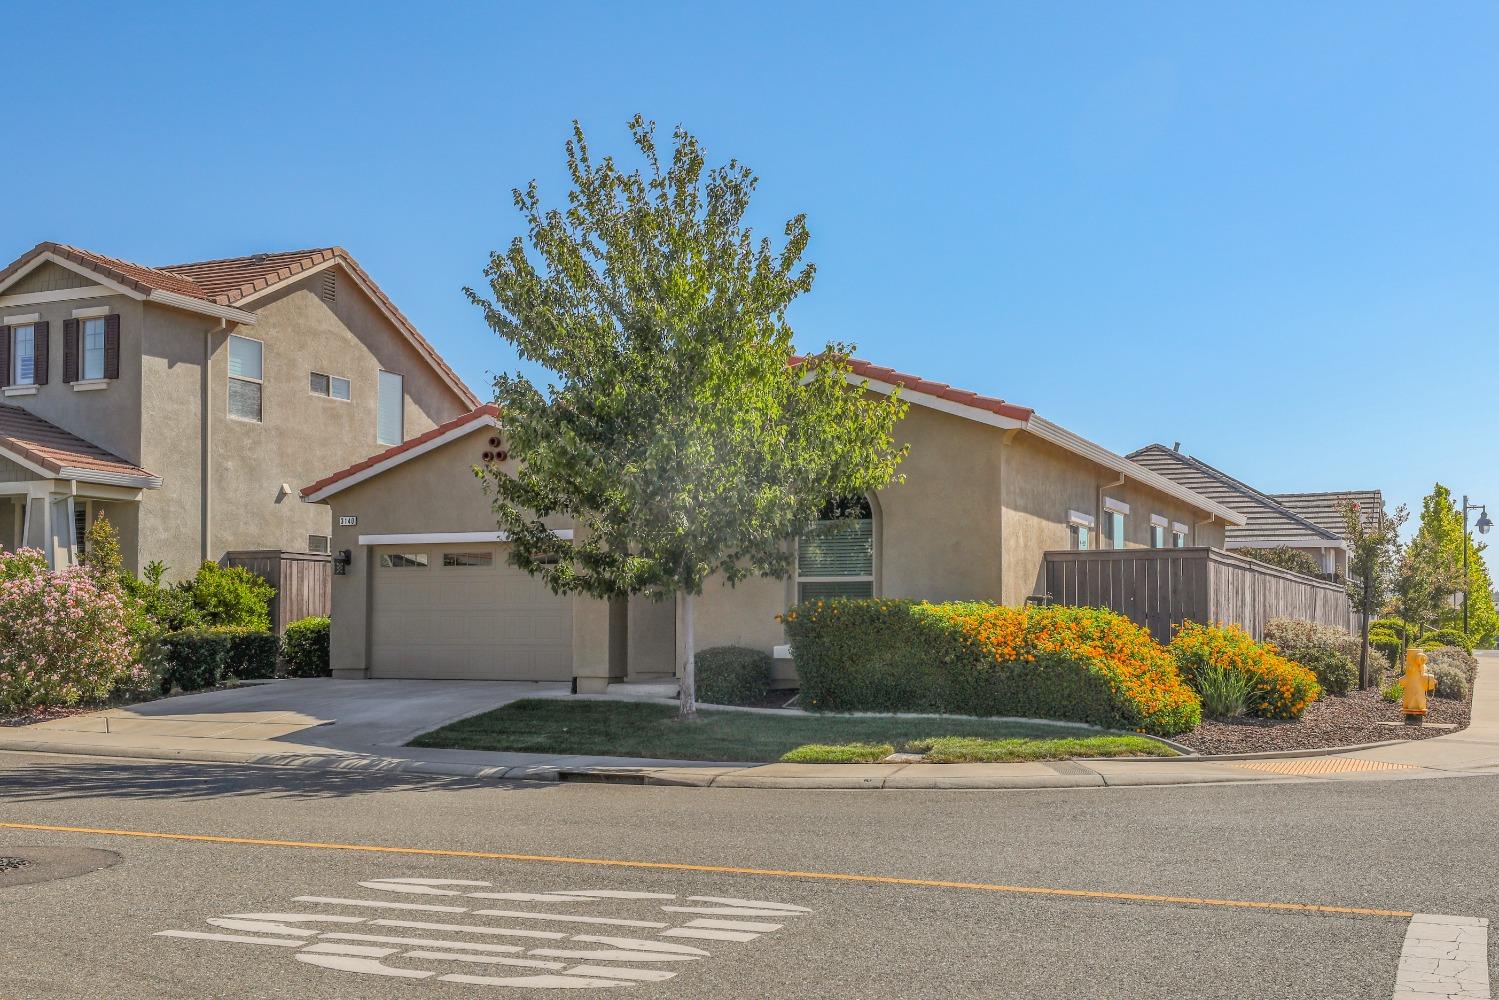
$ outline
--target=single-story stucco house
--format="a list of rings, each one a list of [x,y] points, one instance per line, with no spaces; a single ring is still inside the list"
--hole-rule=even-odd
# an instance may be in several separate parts
[[[1042,418],[1029,408],[858,361],[849,381],[869,392],[888,393],[898,386],[911,409],[897,428],[897,441],[911,446],[901,469],[906,480],[866,498],[862,530],[840,535],[837,545],[804,546],[793,578],[748,580],[733,588],[710,580],[696,607],[696,646],[740,645],[773,652],[786,641],[776,616],[805,596],[873,596],[934,600],[977,599],[1017,605],[1044,590],[1044,552],[1055,549],[1223,546],[1226,528],[1244,524],[1243,515]],[[333,583],[332,663],[335,676],[573,680],[581,693],[604,691],[611,682],[660,680],[675,675],[677,640],[674,605],[640,598],[613,601],[558,595],[511,564],[474,467],[514,462],[506,453],[502,413],[489,404],[305,487],[304,500],[330,505],[338,570]],[[778,659],[777,679],[794,684],[793,665]],[[568,533],[572,525],[559,520],[552,530]]]

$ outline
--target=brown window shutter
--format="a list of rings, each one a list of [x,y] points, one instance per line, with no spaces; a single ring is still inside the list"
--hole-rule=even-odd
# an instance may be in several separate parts
[[[62,382],[67,383],[78,381],[80,323],[78,319],[68,319],[63,321],[63,335],[64,345]]]
[[[34,381],[36,385],[48,385],[50,362],[50,325],[47,321],[34,324],[34,356],[35,360],[34,369],[35,374]]]
[[[0,387],[9,385],[11,376],[11,338],[12,330],[10,326],[0,325]]]
[[[120,367],[120,315],[112,314],[105,318],[105,348],[104,375],[106,379],[118,379]]]

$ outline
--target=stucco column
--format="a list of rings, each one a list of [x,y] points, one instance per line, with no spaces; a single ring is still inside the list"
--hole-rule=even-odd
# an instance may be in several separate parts
[[[611,645],[610,626],[612,615],[611,602],[579,594],[573,598],[573,671],[577,692],[581,694],[606,694],[609,683],[616,678],[611,674]]]

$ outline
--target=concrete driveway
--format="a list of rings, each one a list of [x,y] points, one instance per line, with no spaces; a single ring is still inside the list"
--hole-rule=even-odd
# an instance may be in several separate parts
[[[40,723],[24,728],[25,738],[41,750],[50,748],[75,753],[82,747],[95,747],[101,752],[137,748],[154,756],[201,756],[219,749],[229,761],[269,755],[366,755],[386,753],[422,733],[521,698],[567,695],[567,684],[496,681],[347,680],[317,679],[286,679],[164,699],[148,703]]]

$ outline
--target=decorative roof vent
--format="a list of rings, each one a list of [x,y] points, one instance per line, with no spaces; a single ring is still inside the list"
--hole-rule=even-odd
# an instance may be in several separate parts
[[[336,275],[332,269],[323,271],[321,287],[321,298],[325,301],[331,303],[336,302],[337,284]]]

